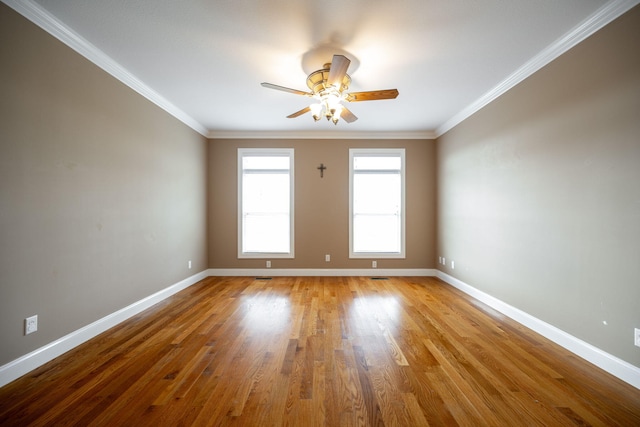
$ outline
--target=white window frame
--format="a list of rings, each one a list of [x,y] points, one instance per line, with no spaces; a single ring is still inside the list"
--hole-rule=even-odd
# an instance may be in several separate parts
[[[238,258],[244,259],[251,258],[255,259],[294,258],[295,254],[294,247],[294,217],[295,219],[294,210],[294,148],[238,148],[237,164],[238,184],[237,194],[238,202]],[[289,204],[289,236],[290,240],[289,245],[289,252],[243,252],[243,196],[242,192],[243,186],[243,158],[248,156],[263,156],[267,157],[274,156],[288,156],[290,160],[289,175]]]
[[[405,178],[406,172],[405,151],[404,147],[399,149],[349,149],[349,258],[381,259],[390,258],[406,258],[405,251],[406,236],[405,205],[406,182]],[[400,238],[400,252],[354,252],[354,213],[353,209],[354,193],[354,157],[370,157],[383,157],[396,156],[401,159],[401,167],[400,171],[401,183],[401,208],[400,219],[401,223]]]

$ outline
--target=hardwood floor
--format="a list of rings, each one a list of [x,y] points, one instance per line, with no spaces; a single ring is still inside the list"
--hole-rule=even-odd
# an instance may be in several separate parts
[[[640,391],[609,375],[435,278],[391,278],[384,280],[360,277],[274,278],[270,280],[210,277],[114,328],[18,380],[0,389],[0,425],[180,426],[197,425],[279,426],[284,425],[317,426],[359,425],[364,426],[572,426],[577,425],[640,426]]]

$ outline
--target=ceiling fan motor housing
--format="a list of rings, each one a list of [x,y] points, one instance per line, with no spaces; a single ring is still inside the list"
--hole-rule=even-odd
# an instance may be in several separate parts
[[[324,68],[309,74],[306,81],[307,85],[312,92],[317,95],[322,95],[322,92],[332,89],[327,84],[331,63],[324,64]],[[340,93],[347,90],[351,82],[351,77],[347,74],[345,74],[342,80],[340,87],[333,88]]]

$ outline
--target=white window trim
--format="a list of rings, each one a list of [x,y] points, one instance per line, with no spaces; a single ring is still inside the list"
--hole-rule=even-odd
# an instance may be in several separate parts
[[[294,220],[295,216],[294,211],[294,148],[270,148],[266,149],[260,148],[238,148],[237,163],[237,198],[238,210],[237,214],[238,218],[237,240],[238,259],[291,259],[295,257],[294,242],[295,242],[294,229],[295,231]],[[242,252],[242,231],[243,227],[242,216],[243,208],[242,204],[243,156],[273,156],[275,155],[280,156],[287,155],[290,159],[290,171],[289,175],[290,181],[290,223],[290,251],[285,253],[267,252]]]
[[[406,258],[406,254],[405,250],[406,244],[406,212],[405,205],[406,181],[405,177],[406,173],[405,150],[403,147],[398,149],[349,149],[349,257],[356,259],[402,259]],[[375,156],[399,156],[401,160],[401,241],[400,252],[354,252],[353,247],[353,180],[354,175],[353,162],[354,157],[363,155],[374,157]]]

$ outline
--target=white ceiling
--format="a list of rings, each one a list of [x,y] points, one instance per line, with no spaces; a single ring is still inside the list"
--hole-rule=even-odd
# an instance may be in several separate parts
[[[319,1],[297,0],[135,0],[2,0],[15,9],[201,133],[214,137],[275,136],[345,137],[384,136],[427,137],[438,136],[542,66],[635,5],[640,0],[329,0]],[[329,42],[355,55],[361,64],[352,77],[351,91],[398,88],[398,99],[347,104],[360,119],[353,123],[314,122],[309,114],[291,120],[285,117],[309,104],[309,98],[260,87],[263,81],[306,91],[306,75],[301,68],[301,56],[312,48]]]

